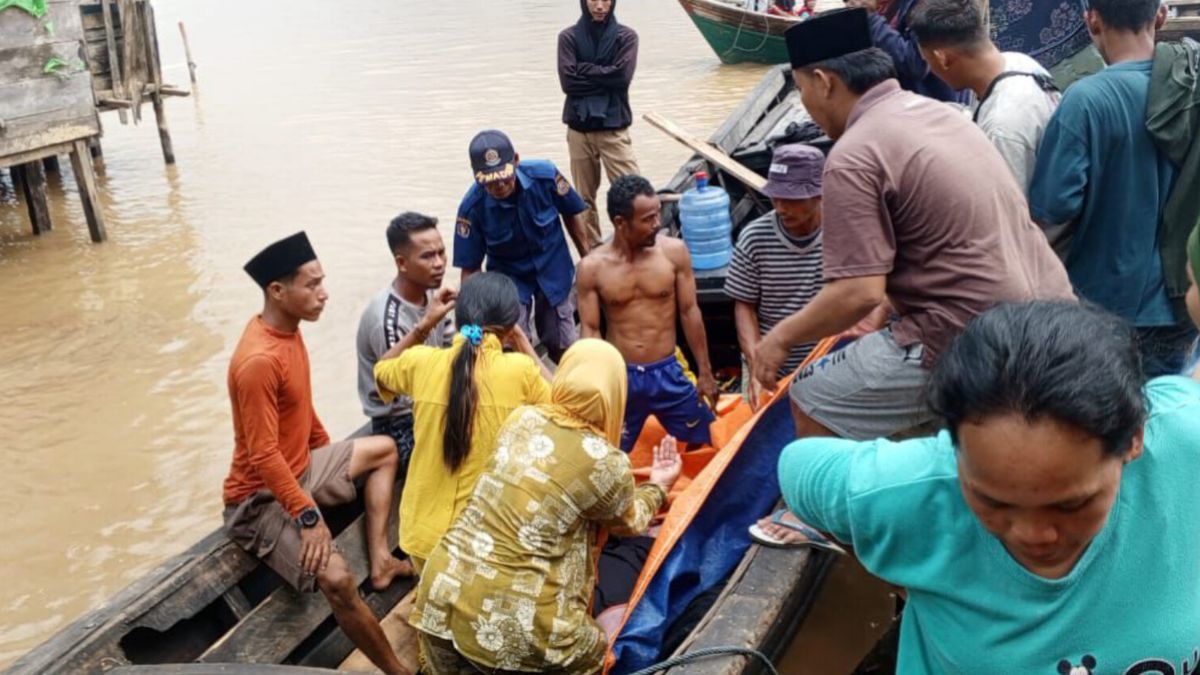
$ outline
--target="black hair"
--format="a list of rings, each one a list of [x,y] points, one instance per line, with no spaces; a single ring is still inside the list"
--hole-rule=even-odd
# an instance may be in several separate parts
[[[981,8],[978,0],[920,0],[907,18],[907,24],[919,43],[928,48],[951,47],[973,50],[987,43],[990,39]]]
[[[474,420],[478,398],[478,385],[475,380],[474,369],[479,349],[466,339],[452,362],[443,446],[443,456],[446,467],[453,473],[458,469],[469,454],[473,435]],[[520,315],[520,302],[517,289],[513,281],[503,274],[486,272],[472,275],[462,285],[455,304],[455,320],[458,327],[474,325],[493,332],[506,331],[518,322]]]
[[[414,212],[404,212],[392,219],[387,228],[386,234],[389,247],[393,254],[397,254],[410,243],[412,234],[437,227],[438,222],[437,218]]]
[[[805,66],[801,70],[810,73],[818,69],[830,72],[838,76],[852,93],[860,95],[882,82],[897,77],[895,65],[891,56],[878,47],[872,47],[841,56],[832,58]]]
[[[611,183],[607,196],[607,209],[610,219],[614,220],[618,215],[628,219],[632,218],[634,211],[633,203],[638,196],[655,197],[656,193],[651,183],[644,177],[637,175],[626,175],[618,178]]]
[[[1112,28],[1130,31],[1139,31],[1153,25],[1160,6],[1160,0],[1088,0],[1088,7],[1095,11],[1106,25]]]
[[[933,370],[927,389],[928,406],[943,419],[957,446],[959,425],[998,415],[1019,414],[1031,421],[1048,417],[1101,439],[1104,453],[1115,457],[1125,453],[1145,420],[1144,379],[1134,329],[1123,320],[1091,304],[1062,301],[1035,301],[998,305],[975,318],[949,346]]]

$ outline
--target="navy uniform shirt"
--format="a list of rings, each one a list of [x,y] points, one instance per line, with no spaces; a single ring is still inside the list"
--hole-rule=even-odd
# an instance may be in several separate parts
[[[506,200],[496,200],[479,184],[472,185],[461,202],[457,218],[453,256],[453,266],[463,269],[481,269],[486,256],[488,271],[502,273],[511,278],[517,286],[522,303],[529,303],[539,288],[551,305],[558,305],[567,299],[574,283],[574,267],[561,221],[562,216],[573,216],[586,210],[584,201],[549,160],[522,160],[516,168],[518,190]]]

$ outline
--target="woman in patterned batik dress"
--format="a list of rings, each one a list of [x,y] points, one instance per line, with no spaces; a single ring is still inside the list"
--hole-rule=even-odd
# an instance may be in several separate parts
[[[517,408],[501,431],[491,463],[480,477],[472,498],[426,562],[410,624],[419,630],[426,669],[434,675],[502,672],[593,673],[600,669],[606,649],[605,634],[588,613],[593,587],[597,535],[603,526],[623,535],[644,533],[680,473],[681,462],[674,439],[669,437],[656,449],[649,482],[636,486],[627,455],[618,448],[626,394],[626,367],[617,349],[602,341],[585,338],[568,349],[553,381],[550,404]]]

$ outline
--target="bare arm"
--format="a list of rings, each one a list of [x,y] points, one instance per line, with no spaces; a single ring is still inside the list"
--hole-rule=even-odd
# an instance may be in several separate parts
[[[503,337],[503,341],[515,350],[530,357],[534,362],[538,364],[542,378],[549,382],[553,380],[553,374],[547,367],[528,338],[519,324],[513,326],[509,333]]]
[[[479,268],[461,268],[460,283],[460,287],[471,276],[481,271]]]
[[[788,351],[796,345],[836,335],[852,327],[878,307],[886,298],[886,276],[879,275],[834,280],[830,282],[801,310],[779,323],[761,340],[753,359],[755,376],[765,385],[773,387],[778,380],[777,371],[786,358]]]
[[[566,226],[567,231],[578,252],[581,259],[587,256],[590,251],[590,244],[588,235],[588,231],[585,220],[586,211],[569,216],[565,216]]]
[[[665,252],[676,266],[676,296],[682,325],[686,341],[696,361],[699,391],[711,405],[715,405],[718,393],[709,358],[706,332],[701,311],[697,301],[695,278],[688,251],[681,240],[663,239]]]
[[[577,281],[577,301],[581,327],[581,337],[586,338],[596,338],[603,339],[600,329],[601,310],[598,289],[596,285],[595,271],[596,261],[585,259],[579,263]]]
[[[743,354],[750,360],[760,340],[760,327],[755,306],[749,303],[741,301],[735,301],[735,320],[738,343]]]

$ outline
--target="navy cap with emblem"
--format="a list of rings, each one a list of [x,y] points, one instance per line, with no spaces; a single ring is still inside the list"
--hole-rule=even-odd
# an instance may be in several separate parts
[[[510,140],[506,134],[497,130],[486,130],[478,133],[472,140],[469,147],[469,155],[476,182],[481,185],[514,177],[516,153]]]

